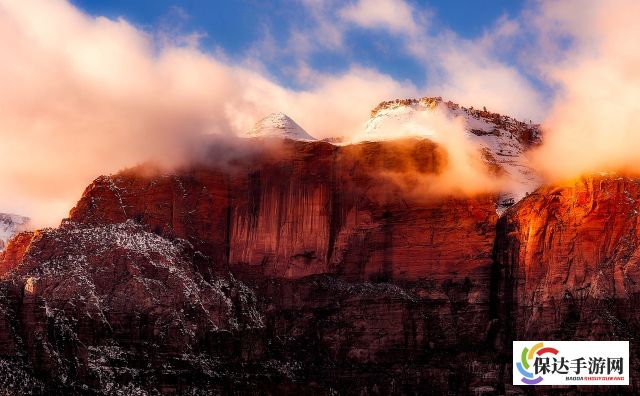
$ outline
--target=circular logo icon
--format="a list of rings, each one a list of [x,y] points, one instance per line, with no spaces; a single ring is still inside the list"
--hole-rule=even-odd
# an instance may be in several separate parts
[[[543,342],[535,344],[531,349],[524,347],[521,353],[521,360],[516,365],[517,369],[523,376],[521,382],[528,385],[535,385],[541,383],[545,379],[541,376],[536,377],[534,373],[528,371],[533,363],[536,355],[541,356],[548,353],[555,355],[558,355],[558,350],[550,347],[544,347]]]

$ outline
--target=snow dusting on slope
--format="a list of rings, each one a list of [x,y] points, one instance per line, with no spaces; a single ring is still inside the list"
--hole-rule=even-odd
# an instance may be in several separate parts
[[[280,138],[301,141],[316,141],[317,139],[310,135],[303,129],[298,124],[285,114],[281,112],[277,112],[269,115],[257,122],[255,126],[243,136],[250,138],[257,137]]]

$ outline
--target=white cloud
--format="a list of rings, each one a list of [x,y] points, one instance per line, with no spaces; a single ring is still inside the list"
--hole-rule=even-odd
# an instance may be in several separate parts
[[[502,62],[493,54],[492,39],[484,37],[480,40],[465,40],[455,37],[441,37],[433,51],[432,72],[436,78],[431,78],[428,87],[429,91],[464,105],[479,108],[484,106],[493,111],[512,116],[522,120],[532,120],[538,122],[543,119],[546,112],[545,104],[542,96],[519,68]]]
[[[361,27],[371,29],[385,29],[392,33],[400,33],[410,35],[416,35],[419,31],[418,23],[415,19],[415,10],[406,2],[402,0],[358,0],[357,2],[347,5],[339,11],[340,17],[347,21],[355,24]]]
[[[464,105],[485,106],[491,110],[514,116],[518,118],[539,120],[543,117],[545,110],[538,92],[519,68],[501,61],[497,54],[504,47],[508,45],[520,27],[517,21],[503,17],[481,36],[475,39],[463,39],[453,32],[446,30],[437,34],[429,31],[428,21],[429,10],[418,10],[405,0],[360,0],[339,10],[338,14],[356,26],[372,29],[385,29],[400,36],[399,46],[423,65],[428,82],[423,91],[455,101]]]
[[[503,19],[477,39],[465,40],[451,32],[431,34],[414,19],[401,30],[394,16],[380,23],[388,30],[396,29],[407,54],[412,54],[432,77],[424,88],[356,64],[339,74],[322,74],[308,65],[303,56],[296,64],[298,76],[308,82],[303,90],[290,89],[273,81],[253,58],[237,65],[220,55],[201,52],[195,40],[164,40],[123,20],[89,17],[64,0],[0,0],[0,187],[0,209],[36,216],[42,226],[55,224],[73,204],[85,186],[98,174],[113,172],[151,157],[171,162],[185,157],[191,138],[205,131],[229,135],[247,130],[258,119],[273,111],[285,111],[315,137],[349,136],[360,131],[372,108],[381,100],[430,94],[524,118],[543,115],[545,101],[518,67],[501,61],[498,54],[505,45],[512,45],[520,30],[537,29],[536,47],[527,58],[534,69],[541,71],[562,89],[546,124],[549,143],[540,155],[550,174],[574,175],[585,170],[629,168],[636,171],[639,122],[640,58],[634,46],[640,39],[635,17],[640,11],[633,1],[540,3],[525,18]],[[342,20],[323,28],[339,33],[322,45],[311,39],[300,40],[307,54],[336,45],[348,46],[348,29],[365,26],[382,17],[366,14],[351,22]],[[327,24],[341,9],[333,1],[306,0],[318,8],[317,18]],[[395,8],[410,10],[409,4],[402,2]],[[532,14],[533,27],[523,25]],[[304,33],[307,39],[317,26]]]

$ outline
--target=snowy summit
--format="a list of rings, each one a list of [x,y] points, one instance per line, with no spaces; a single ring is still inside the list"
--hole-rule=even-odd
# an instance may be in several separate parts
[[[438,97],[427,97],[419,99],[400,99],[380,103],[371,113],[371,117],[366,124],[363,133],[353,141],[380,141],[407,138],[429,139],[438,142],[442,140],[442,135],[447,132],[437,114],[444,115],[445,119],[461,121],[468,141],[476,145],[481,153],[484,160],[501,167],[515,184],[512,191],[506,192],[503,197],[506,200],[519,200],[528,192],[533,191],[540,183],[540,179],[525,156],[527,151],[541,142],[541,135],[539,125],[519,121],[513,118],[488,111],[464,107]]]
[[[317,139],[310,135],[287,115],[281,112],[277,112],[269,115],[257,122],[253,128],[243,136],[249,138],[258,137],[281,138],[300,141],[316,141]]]

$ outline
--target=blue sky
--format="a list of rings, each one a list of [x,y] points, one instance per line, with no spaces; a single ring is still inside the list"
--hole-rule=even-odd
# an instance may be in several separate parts
[[[287,47],[292,33],[314,24],[312,12],[304,0],[279,0],[269,1],[251,0],[217,1],[188,0],[184,1],[168,0],[113,0],[109,1],[89,0],[72,0],[73,5],[94,16],[104,16],[114,19],[121,17],[147,31],[169,30],[174,33],[186,34],[195,32],[201,34],[200,48],[205,51],[222,50],[229,58],[239,60],[258,51],[257,57],[269,73],[281,84],[288,86],[297,86],[291,74],[292,65],[299,59],[300,54],[280,54],[271,59],[259,50],[268,38],[269,44],[282,48]],[[349,29],[344,35],[344,48],[337,50],[319,45],[309,54],[305,54],[305,63],[318,72],[337,73],[355,64],[376,69],[397,79],[408,80],[421,86],[430,78],[423,63],[398,48],[400,39],[395,35],[373,29]],[[412,7],[414,14],[425,16],[424,29],[433,35],[454,32],[459,38],[472,40],[481,36],[494,27],[497,21],[518,16],[526,2],[502,0],[464,2],[409,0],[408,4]],[[342,1],[333,3],[337,8],[348,3]]]

